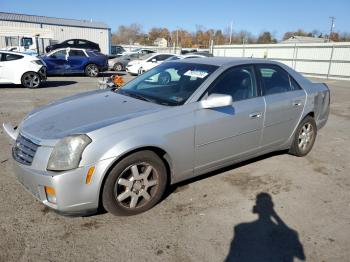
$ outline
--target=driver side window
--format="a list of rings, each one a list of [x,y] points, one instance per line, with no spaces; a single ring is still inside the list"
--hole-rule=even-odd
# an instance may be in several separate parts
[[[257,96],[257,89],[256,80],[253,67],[251,66],[244,66],[242,67],[234,67],[224,72],[213,85],[209,90],[208,95],[213,94],[219,94],[230,95],[233,101],[238,101],[255,97]]]
[[[65,59],[66,54],[66,50],[61,50],[57,51],[51,54],[50,56],[61,59]]]

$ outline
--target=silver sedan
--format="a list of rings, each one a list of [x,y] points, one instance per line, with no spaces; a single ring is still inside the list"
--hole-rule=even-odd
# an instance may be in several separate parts
[[[194,58],[163,63],[119,88],[84,93],[60,100],[30,112],[15,130],[10,123],[4,124],[4,129],[14,142],[12,152],[16,174],[19,182],[44,204],[60,212],[71,214],[84,214],[96,211],[101,203],[106,210],[116,215],[133,215],[148,210],[160,201],[167,186],[235,163],[277,150],[286,150],[296,156],[304,156],[312,149],[318,131],[328,121],[330,93],[326,84],[313,83],[282,63],[253,59],[207,58]]]

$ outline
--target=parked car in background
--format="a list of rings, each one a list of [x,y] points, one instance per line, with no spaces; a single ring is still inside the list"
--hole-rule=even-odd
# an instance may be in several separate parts
[[[21,84],[25,87],[30,88],[36,88],[40,87],[41,83],[46,80],[46,69],[45,64],[42,60],[37,57],[21,53],[8,51],[0,51],[0,84]]]
[[[112,45],[111,48],[111,55],[114,56],[112,55],[117,55],[125,53],[126,51],[122,46],[118,45]]]
[[[45,49],[47,53],[60,48],[66,48],[68,47],[73,48],[77,48],[86,49],[95,50],[100,52],[100,48],[98,44],[87,40],[81,39],[71,39],[67,40],[57,44],[47,46]]]
[[[172,54],[158,53],[151,53],[146,55],[145,55],[136,60],[130,61],[126,67],[126,70],[129,74],[134,75],[142,74],[147,71],[160,64],[165,60],[176,55]]]
[[[160,201],[167,186],[242,161],[278,150],[286,150],[299,157],[307,155],[313,147],[318,130],[326,124],[329,115],[330,91],[325,84],[311,82],[289,67],[281,63],[261,59],[195,58],[163,63],[117,89],[96,90],[60,100],[30,112],[15,130],[9,122],[3,125],[13,144],[14,169],[19,181],[38,199],[46,206],[65,213],[82,214],[96,211],[101,203],[106,210],[115,215],[134,215],[148,210]],[[161,81],[161,75],[170,70],[176,71],[181,78],[166,84]],[[150,82],[157,74],[160,82]]]
[[[172,61],[182,59],[197,58],[202,58],[207,57],[207,56],[195,54],[187,54],[187,53],[184,55],[175,55],[165,60],[166,62],[168,61]]]
[[[106,55],[104,55],[97,51],[75,48],[62,48],[55,50],[44,56],[42,56],[43,61],[47,64],[47,74],[50,75],[80,74],[86,74],[87,76],[94,77],[98,76],[99,72],[102,72],[108,70],[108,60]]]
[[[118,56],[114,58],[111,58],[108,60],[109,68],[115,71],[120,71],[125,70],[126,67],[129,62],[139,58],[144,55],[143,54],[135,53],[137,54],[124,55]]]
[[[213,54],[212,54],[207,51],[199,51],[195,52],[190,52],[185,55],[199,55],[207,57],[213,57]]]
[[[134,49],[129,52],[125,52],[122,54],[147,54],[156,53],[155,51],[148,49],[141,48],[138,48]]]

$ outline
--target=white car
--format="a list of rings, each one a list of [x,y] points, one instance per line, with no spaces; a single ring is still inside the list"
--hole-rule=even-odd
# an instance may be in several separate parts
[[[35,88],[40,87],[41,83],[46,80],[46,68],[45,64],[42,60],[37,57],[17,52],[7,51],[0,51],[0,84],[21,84],[25,87],[30,88]]]
[[[143,73],[151,69],[165,61],[167,59],[176,55],[172,54],[160,53],[156,53],[154,54],[148,54],[142,57],[141,58],[140,60],[136,60],[130,61],[126,67],[126,70],[129,74],[134,75],[138,75]]]

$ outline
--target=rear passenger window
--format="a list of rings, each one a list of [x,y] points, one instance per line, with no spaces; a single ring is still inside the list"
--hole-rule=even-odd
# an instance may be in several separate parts
[[[82,50],[70,50],[69,52],[69,56],[79,57],[83,57],[87,56],[85,54]]]
[[[254,72],[253,67],[249,66],[242,67],[235,67],[228,70],[222,74],[210,89],[208,94],[223,94],[232,96],[233,101],[237,101],[251,98],[257,96],[256,87],[256,81]]]
[[[23,58],[23,56],[21,55],[11,54],[3,53],[2,56],[1,61],[10,61],[17,60]]]
[[[262,87],[263,95],[269,95],[274,94],[291,91],[294,90],[295,87],[291,84],[291,80],[288,73],[282,69],[277,66],[263,65],[259,65],[258,68],[262,81]]]

